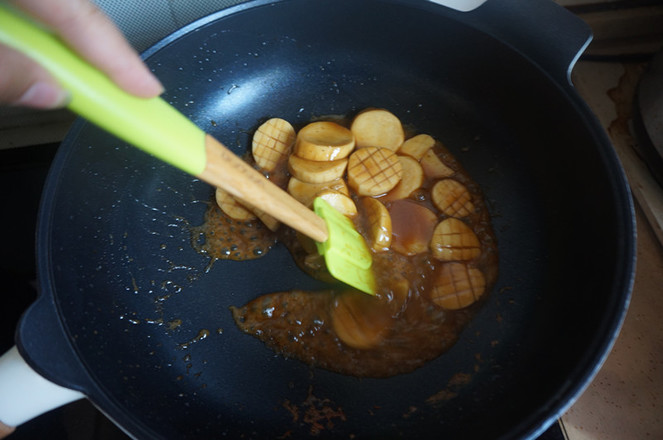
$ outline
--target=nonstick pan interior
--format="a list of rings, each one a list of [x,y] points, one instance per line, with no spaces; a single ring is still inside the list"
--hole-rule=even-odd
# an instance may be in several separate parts
[[[615,333],[628,297],[633,248],[631,203],[618,162],[586,108],[568,86],[558,84],[512,48],[447,16],[442,8],[395,2],[330,3],[289,1],[230,9],[182,30],[148,51],[147,61],[167,87],[166,99],[237,153],[245,154],[253,130],[268,117],[282,117],[298,127],[323,115],[351,115],[367,107],[386,107],[419,133],[428,133],[442,141],[481,185],[492,215],[500,252],[500,277],[487,303],[451,351],[412,373],[387,379],[358,379],[315,369],[276,355],[234,326],[228,306],[243,304],[265,292],[321,286],[298,270],[285,248],[277,247],[264,258],[248,262],[213,263],[192,249],[190,226],[200,224],[213,192],[210,187],[128,146],[84,122],[79,122],[61,147],[46,188],[40,230],[42,294],[54,298],[59,318],[94,388],[89,398],[131,434],[167,438],[269,438],[314,434],[320,437],[409,437],[492,438],[533,435],[553,419],[591,376]]]

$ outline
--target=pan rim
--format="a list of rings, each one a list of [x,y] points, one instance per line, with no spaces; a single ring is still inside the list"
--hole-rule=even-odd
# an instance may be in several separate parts
[[[614,290],[623,292],[623,299],[616,302],[620,318],[612,322],[605,331],[612,336],[595,350],[595,354],[587,359],[588,364],[583,367],[584,379],[575,385],[571,384],[565,392],[570,398],[561,395],[551,397],[554,414],[544,422],[545,428],[540,425],[538,429],[531,424],[520,431],[524,435],[538,435],[562,413],[572,405],[596,374],[607,357],[623,323],[628,307],[635,274],[634,270],[636,257],[635,246],[635,211],[624,173],[615,154],[605,147],[611,145],[607,137],[596,131],[599,126],[586,105],[573,89],[567,89],[560,85],[560,90],[564,91],[574,102],[579,111],[585,118],[585,122],[591,125],[597,135],[597,143],[603,145],[602,153],[605,163],[612,166],[613,176],[619,176],[619,182],[614,182],[620,191],[619,197],[627,204],[621,223],[630,230],[630,236],[623,241],[625,255],[630,257],[621,274],[622,288]],[[223,17],[258,6],[276,3],[270,0],[257,0],[229,8],[200,19],[169,35],[143,53],[143,57],[147,59],[155,53],[181,37]],[[68,155],[58,154],[50,171],[40,207],[38,248],[48,235],[51,218],[43,219],[42,213],[52,213],[54,200],[53,196],[57,191],[57,184]],[[38,250],[39,260],[38,269],[39,273],[50,273],[50,265],[48,247],[44,250]],[[41,289],[40,296],[48,291],[51,296],[50,287],[43,284],[52,279],[50,277],[40,278]],[[77,135],[83,126],[80,121],[72,127],[71,134]],[[58,312],[61,317],[61,305],[57,304]]]

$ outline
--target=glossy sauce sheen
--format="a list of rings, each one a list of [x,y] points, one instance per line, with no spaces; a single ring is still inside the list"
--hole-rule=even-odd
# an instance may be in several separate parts
[[[223,213],[213,200],[207,209],[203,225],[192,228],[192,245],[199,253],[209,255],[213,261],[227,259],[240,261],[258,258],[266,254],[276,242],[276,235],[256,219],[249,221],[240,221],[230,218]]]
[[[487,296],[497,277],[497,249],[488,214],[479,189],[451,154],[439,142],[434,146],[436,154],[456,173],[451,177],[468,187],[475,210],[462,220],[473,229],[481,244],[481,255],[467,263],[481,271],[486,279],[486,291],[476,303],[460,310],[447,310],[431,302],[430,293],[436,268],[445,263],[432,257],[429,251],[409,256],[391,250],[373,254],[373,266],[379,291],[374,298],[331,280],[320,258],[308,253],[297,234],[289,228],[281,227],[276,234],[252,224],[249,233],[236,237],[237,231],[213,203],[207,214],[206,221],[196,232],[206,236],[204,251],[214,258],[234,258],[225,250],[229,242],[235,245],[235,253],[242,258],[257,258],[256,245],[265,252],[277,238],[288,247],[299,266],[313,277],[331,282],[328,290],[313,292],[295,290],[265,294],[241,307],[230,307],[239,328],[263,341],[268,347],[286,357],[293,357],[313,366],[359,377],[386,377],[408,372],[439,356],[453,346],[462,330],[472,318]],[[430,189],[436,181],[425,181],[422,187],[405,200],[384,203],[388,209],[394,207],[394,221],[408,221],[406,204],[417,204],[435,213],[439,222],[447,217],[437,210],[430,199]],[[352,324],[360,326],[355,333],[360,336],[354,347],[342,341],[335,330],[333,319],[334,308],[343,307]],[[367,236],[360,209],[355,224],[359,232]],[[360,208],[359,197],[352,195],[356,205]],[[283,167],[274,173],[288,173]],[[427,228],[429,220],[421,220]],[[414,219],[411,224],[416,225],[419,219]],[[261,236],[252,233],[259,229]]]

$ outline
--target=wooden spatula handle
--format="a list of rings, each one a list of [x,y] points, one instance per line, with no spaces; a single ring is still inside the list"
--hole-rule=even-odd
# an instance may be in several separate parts
[[[286,224],[320,242],[326,241],[328,235],[326,223],[311,210],[297,201],[267,179],[190,121],[161,98],[143,99],[129,94],[120,89],[105,75],[80,57],[61,41],[4,5],[0,1],[0,41],[31,57],[57,78],[61,84],[72,95],[68,107],[104,129],[134,145],[204,180],[257,207]],[[202,143],[204,138],[205,152]]]
[[[295,199],[289,194],[273,183],[211,136],[207,134],[205,141],[207,160],[204,171],[197,176],[203,180],[213,185],[220,187],[239,199],[245,201],[271,215],[296,230],[319,242],[325,242],[328,236],[326,223],[310,209]]]

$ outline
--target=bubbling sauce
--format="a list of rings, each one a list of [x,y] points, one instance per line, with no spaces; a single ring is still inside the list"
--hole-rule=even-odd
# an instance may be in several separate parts
[[[203,225],[192,227],[192,245],[196,251],[209,256],[213,261],[227,259],[239,261],[258,258],[266,254],[276,242],[276,236],[258,220],[244,221],[233,219],[224,214],[216,203],[212,202],[206,211]]]
[[[217,259],[244,259],[261,257],[277,241],[284,243],[299,266],[311,276],[331,283],[328,289],[316,292],[296,290],[266,293],[244,305],[230,307],[235,321],[242,331],[261,340],[271,349],[284,356],[298,359],[312,366],[358,377],[386,377],[409,372],[436,358],[453,346],[464,328],[484,302],[497,277],[497,248],[488,213],[479,188],[452,154],[437,140],[429,151],[446,169],[443,176],[427,169],[421,158],[424,175],[421,184],[405,198],[393,196],[395,190],[373,197],[382,203],[391,218],[393,233],[388,247],[373,247],[373,268],[378,290],[375,296],[364,294],[331,278],[310,240],[284,226],[272,232],[258,220],[239,222],[228,217],[214,203],[210,204],[204,223],[194,232],[205,237],[204,245],[197,245],[197,249]],[[348,195],[357,207],[353,222],[369,245],[375,240],[372,214],[354,188],[349,188]],[[289,173],[284,160],[267,173],[285,186]]]

